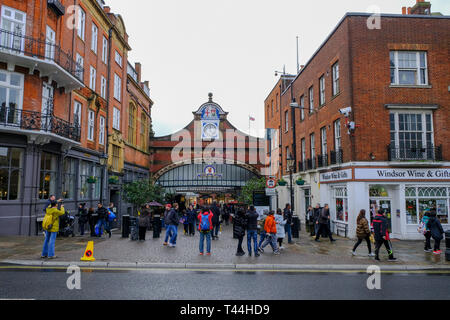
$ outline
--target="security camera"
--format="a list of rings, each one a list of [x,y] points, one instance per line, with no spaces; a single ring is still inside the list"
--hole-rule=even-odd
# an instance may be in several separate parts
[[[347,107],[347,108],[340,109],[339,112],[347,117],[348,117],[351,112],[352,112],[352,108],[351,107]]]

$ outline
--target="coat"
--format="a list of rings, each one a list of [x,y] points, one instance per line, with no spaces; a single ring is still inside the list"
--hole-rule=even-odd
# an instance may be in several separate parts
[[[191,210],[188,209],[187,212],[188,219],[188,223],[193,224],[196,222],[197,218],[197,213],[195,209]]]
[[[384,239],[381,237],[385,237],[386,240],[390,240],[389,235],[387,219],[383,215],[377,214],[374,219],[373,221],[374,237],[376,241],[381,241]]]
[[[61,210],[58,210],[58,208],[47,208],[46,211],[46,215],[51,215],[53,216],[53,220],[52,229],[48,231],[52,233],[57,232],[59,232],[59,217],[65,214],[65,210],[62,206]]]
[[[287,222],[288,221],[284,219],[282,215],[275,215],[276,228],[276,232],[277,238],[282,239],[286,238],[285,237],[286,232],[285,230],[285,226]]]
[[[275,219],[273,215],[269,215],[266,219],[264,227],[264,230],[269,234],[276,234],[277,232]]]
[[[219,224],[220,220],[220,214],[221,214],[219,206],[213,205],[211,209],[212,214],[213,212],[213,217],[212,221],[214,225],[215,225]]]
[[[292,224],[292,220],[293,216],[292,210],[285,208],[284,211],[284,219],[287,220],[287,224],[290,225]]]
[[[246,213],[247,225],[247,230],[257,230],[258,228],[258,218],[259,216],[257,212],[255,211],[249,211]]]
[[[139,218],[139,227],[143,227],[148,228],[151,224],[151,211],[148,209],[143,209]]]
[[[245,215],[236,215],[233,220],[234,224],[233,232],[233,236],[236,238],[240,238],[244,236],[245,234],[245,230],[247,222],[246,223]]]
[[[371,232],[369,226],[369,224],[366,218],[362,218],[357,224],[356,234],[357,234],[358,239],[365,239]]]
[[[169,225],[173,225],[178,226],[179,224],[179,220],[178,213],[173,207],[169,212],[167,216],[166,223],[167,225],[167,221]]]
[[[443,238],[444,231],[440,222],[436,217],[431,217],[428,222],[427,225],[427,229],[431,231],[431,236],[436,240],[442,240]]]
[[[318,217],[319,224],[327,224],[329,222],[330,214],[329,209],[327,209],[323,208],[320,213],[319,218]]]
[[[78,208],[78,214],[76,215],[78,218],[79,219],[79,223],[87,223],[88,221],[89,215],[88,217],[88,212],[86,208]]]

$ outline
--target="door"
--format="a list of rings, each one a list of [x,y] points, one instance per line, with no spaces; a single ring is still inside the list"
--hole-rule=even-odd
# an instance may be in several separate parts
[[[390,235],[392,232],[392,211],[391,200],[389,199],[371,199],[370,201],[371,215],[371,223],[373,220],[374,214],[375,214],[381,209],[385,210],[388,224],[388,228]]]
[[[54,31],[48,26],[47,25],[46,34],[45,54],[46,59],[49,60],[54,60],[55,56],[55,50],[56,36],[55,31]]]
[[[41,125],[41,129],[47,131],[51,131],[52,127],[53,102],[53,100],[54,88],[49,84],[44,82],[43,85],[42,102]]]
[[[0,45],[1,49],[5,50],[14,51],[20,54],[24,52],[25,30],[26,15],[24,12],[20,11],[4,6],[2,6],[1,17],[1,22]]]

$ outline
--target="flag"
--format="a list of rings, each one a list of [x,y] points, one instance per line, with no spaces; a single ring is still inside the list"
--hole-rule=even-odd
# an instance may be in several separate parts
[[[257,120],[253,117],[249,116],[249,120],[251,121],[255,121]]]

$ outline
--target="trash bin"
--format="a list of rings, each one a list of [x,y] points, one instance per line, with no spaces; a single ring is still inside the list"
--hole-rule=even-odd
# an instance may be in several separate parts
[[[450,261],[450,230],[447,230],[445,233],[446,249],[445,255],[446,261]]]
[[[138,218],[136,217],[130,217],[129,220],[130,227],[129,230],[130,236],[132,241],[137,241],[139,238],[138,222]]]
[[[130,233],[130,216],[128,215],[124,215],[122,218],[122,237],[124,238],[128,238]]]
[[[152,223],[153,227],[153,238],[155,239],[160,238],[161,228],[161,220],[160,216],[155,216],[153,219]]]
[[[292,237],[297,239],[299,238],[300,226],[300,221],[299,217],[295,216],[294,215],[292,222],[293,220],[292,231]]]

